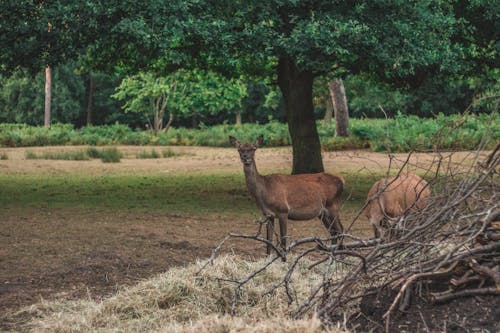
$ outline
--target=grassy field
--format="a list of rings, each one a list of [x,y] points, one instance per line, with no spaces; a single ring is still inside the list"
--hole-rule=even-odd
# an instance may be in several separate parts
[[[98,208],[114,210],[126,209],[130,211],[142,212],[151,210],[175,212],[181,214],[199,214],[223,212],[234,213],[245,213],[250,211],[253,207],[247,195],[240,175],[236,173],[225,173],[223,174],[211,174],[154,176],[156,175],[141,176],[123,175],[119,176],[109,175],[93,176],[79,175],[42,177],[34,175],[13,176],[0,176],[0,194],[4,199],[0,205],[5,206],[19,206],[37,208],[60,208],[77,207]]]
[[[165,326],[165,317],[160,315],[162,321],[156,321],[154,313],[151,322],[139,322],[133,310],[102,311],[99,301],[128,286],[166,271],[170,274],[187,274],[196,268],[191,265],[199,259],[206,258],[228,232],[255,233],[260,212],[246,191],[243,173],[237,152],[228,148],[173,147],[171,157],[138,158],[144,147],[118,146],[123,157],[119,163],[103,163],[99,158],[81,161],[42,159],[26,159],[26,148],[0,148],[0,154],[7,158],[0,160],[0,244],[0,310],[6,314],[0,321],[0,329],[19,330],[26,321],[32,325],[37,314],[45,313],[49,318],[64,308],[87,313],[82,331],[94,330],[113,331],[112,326],[102,326],[108,313],[147,330]],[[406,162],[407,154],[388,155],[361,151],[323,153],[326,171],[343,175],[346,181],[342,214],[344,227],[351,223],[363,204],[367,192],[374,181],[385,175],[390,164],[394,173]],[[261,173],[289,172],[291,160],[290,147],[260,149],[255,156]],[[253,261],[264,257],[264,245],[239,241],[228,244],[222,252]],[[319,220],[290,222],[289,234],[292,239],[311,236],[327,236]],[[239,322],[242,327],[256,325],[255,318],[241,317],[235,321],[220,316],[226,311],[212,313],[208,317],[201,311],[196,317],[204,324],[192,323],[194,328],[211,322],[223,327]],[[404,169],[422,172],[432,166],[436,157],[432,154],[414,154]],[[42,147],[28,149],[39,155],[82,150],[86,147]],[[371,238],[371,229],[362,217],[353,223],[351,232],[360,237]],[[321,330],[317,320],[298,323],[296,332]],[[447,157],[447,161],[467,161],[472,154],[456,153]],[[89,302],[84,309],[78,304],[67,304],[66,300],[84,298]],[[76,318],[66,320],[61,332],[72,331]],[[180,327],[178,331],[188,331],[185,320],[167,324]],[[39,331],[48,324],[46,331],[54,331],[48,320],[35,327]],[[42,299],[62,299],[63,304],[38,302]],[[39,303],[34,309],[17,312],[19,307]],[[172,273],[169,268],[187,266],[188,271]],[[172,287],[163,278],[160,289]],[[273,323],[268,330],[275,332],[278,320]],[[238,269],[249,264],[238,260]],[[282,315],[286,313],[287,304],[282,304],[283,310]],[[113,301],[106,301],[109,307],[114,308]],[[157,304],[154,311],[163,311]],[[201,308],[209,305],[197,304]]]

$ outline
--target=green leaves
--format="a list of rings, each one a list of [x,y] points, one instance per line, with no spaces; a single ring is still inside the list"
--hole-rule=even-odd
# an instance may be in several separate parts
[[[149,72],[144,72],[125,78],[117,89],[117,91],[112,97],[125,102],[124,107],[125,112],[140,112],[149,114],[150,119],[154,119],[154,129],[158,130],[163,128],[162,120],[166,112],[171,114],[182,113],[186,115],[201,113],[217,114],[222,111],[230,111],[240,107],[242,100],[246,95],[246,86],[242,80],[236,79],[227,79],[213,72],[197,70],[188,71],[184,70],[179,70],[167,76],[157,76]]]
[[[255,1],[157,0],[142,2],[110,0],[105,2],[91,0],[77,1],[58,0],[37,5],[30,1],[17,1],[7,0],[0,3],[0,46],[3,51],[0,57],[0,62],[10,68],[17,65],[40,69],[47,63],[56,64],[63,60],[85,53],[90,67],[135,72],[139,69],[153,68],[164,75],[180,67],[209,69],[236,77],[244,73],[257,74],[269,73],[269,63],[276,63],[275,58],[286,56],[292,58],[301,68],[324,74],[335,68],[343,68],[345,72],[371,71],[383,78],[407,80],[419,75],[425,70],[458,72],[463,57],[491,62],[498,58],[498,24],[500,17],[498,8],[492,1],[417,1],[389,0],[358,3],[322,0],[313,2],[289,0]]]
[[[222,111],[229,111],[241,107],[242,100],[246,95],[246,85],[241,79],[227,79],[213,72],[197,70],[193,70],[184,74],[182,78],[184,80],[185,88],[184,97],[178,105],[180,111],[186,114],[197,113],[203,113],[216,114]]]

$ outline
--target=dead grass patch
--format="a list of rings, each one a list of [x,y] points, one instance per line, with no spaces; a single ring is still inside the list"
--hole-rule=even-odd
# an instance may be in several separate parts
[[[89,299],[73,301],[64,301],[42,302],[22,310],[33,319],[25,325],[28,330],[39,332],[198,332],[237,332],[242,331],[265,332],[339,332],[339,328],[325,328],[315,316],[299,320],[288,319],[290,308],[285,291],[279,288],[269,292],[274,284],[280,281],[288,268],[287,263],[277,263],[252,280],[242,291],[236,310],[237,314],[234,318],[228,315],[233,301],[234,286],[226,279],[239,278],[253,272],[263,261],[246,261],[236,256],[223,256],[214,261],[214,265],[197,274],[204,263],[200,262],[181,268],[173,268],[166,272],[129,288],[124,288],[114,296],[99,302]],[[317,266],[310,270],[304,260],[294,273],[293,282],[294,292],[300,300],[309,296],[311,289],[322,282],[322,266]]]

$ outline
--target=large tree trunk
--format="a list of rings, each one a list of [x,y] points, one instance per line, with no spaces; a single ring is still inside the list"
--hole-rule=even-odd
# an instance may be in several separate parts
[[[279,59],[278,72],[278,83],[284,97],[286,113],[289,131],[291,136],[293,151],[293,163],[292,174],[309,173],[315,173],[324,171],[322,160],[320,143],[313,112],[312,91],[313,81],[314,75],[309,71],[300,71],[293,60],[287,57],[284,57]]]
[[[346,137],[349,135],[349,118],[348,111],[347,102],[344,85],[342,79],[336,79],[329,83],[329,88],[332,101],[333,105],[335,120],[335,136],[339,136]]]
[[[44,126],[46,127],[50,127],[51,121],[51,81],[52,83],[51,67],[47,64],[45,71],[45,100],[44,121]]]
[[[93,111],[93,95],[94,85],[92,73],[90,71],[88,78],[88,84],[87,105],[87,116],[86,123],[87,127],[92,125]]]

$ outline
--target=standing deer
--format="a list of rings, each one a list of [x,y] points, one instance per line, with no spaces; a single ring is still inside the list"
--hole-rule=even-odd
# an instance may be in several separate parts
[[[364,212],[368,218],[373,227],[375,237],[385,236],[385,233],[393,221],[402,216],[408,211],[414,211],[424,208],[430,195],[430,189],[427,182],[418,176],[412,173],[380,179],[371,187],[366,200],[367,205]]]
[[[243,165],[247,188],[256,201],[267,220],[267,240],[272,242],[274,231],[274,220],[278,217],[280,228],[280,247],[286,251],[287,226],[288,220],[307,220],[318,217],[332,236],[342,233],[343,228],[340,222],[339,210],[340,206],[340,196],[343,190],[344,181],[341,177],[325,173],[288,175],[282,174],[259,175],[254,158],[255,152],[261,145],[264,137],[259,136],[255,143],[241,143],[230,135],[229,139],[232,145],[237,148]],[[271,245],[267,244],[267,255],[271,253]]]

